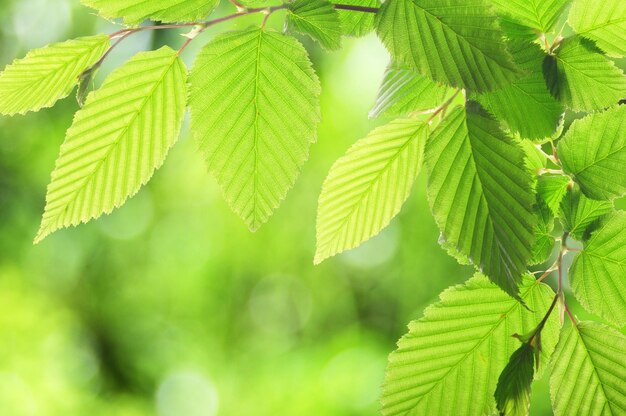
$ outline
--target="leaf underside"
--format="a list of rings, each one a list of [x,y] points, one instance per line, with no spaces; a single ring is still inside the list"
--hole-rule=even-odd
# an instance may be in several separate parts
[[[112,19],[115,18],[123,18],[125,23],[131,25],[136,25],[147,19],[156,21],[172,23],[177,22],[195,22],[204,19],[218,4],[220,0],[105,0],[79,0],[85,5],[91,8],[98,10],[101,16]]]

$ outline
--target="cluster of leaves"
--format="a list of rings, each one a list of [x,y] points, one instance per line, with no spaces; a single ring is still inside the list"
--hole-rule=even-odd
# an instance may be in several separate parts
[[[531,385],[550,361],[552,398],[555,414],[626,414],[626,337],[612,327],[594,322],[578,322],[568,309],[563,290],[563,261],[569,237],[584,243],[568,271],[574,295],[588,311],[619,327],[626,324],[626,213],[614,210],[613,200],[626,194],[626,106],[617,105],[626,95],[626,77],[611,59],[626,56],[626,3],[622,0],[431,0],[298,0],[277,4],[261,0],[235,0],[236,14],[205,21],[219,0],[81,0],[107,18],[122,19],[127,28],[116,33],[75,39],[33,51],[0,74],[0,113],[12,115],[49,107],[79,84],[78,97],[82,105],[68,131],[48,189],[46,208],[36,241],[61,228],[83,223],[119,207],[148,181],[177,140],[187,107],[191,114],[191,132],[233,211],[254,231],[267,221],[292,187],[315,139],[319,115],[320,84],[303,46],[292,33],[307,35],[326,49],[339,49],[343,36],[360,36],[375,30],[392,57],[370,116],[390,120],[353,145],[333,166],[320,192],[315,263],[357,246],[380,232],[400,211],[423,167],[428,177],[428,198],[446,250],[462,263],[476,266],[477,274],[466,283],[446,290],[399,342],[399,349],[391,354],[382,396],[383,414],[528,414]],[[138,54],[108,76],[102,86],[86,95],[91,79],[108,52],[124,38],[140,30],[191,27],[189,42],[207,27],[242,15],[282,13],[285,20],[285,34],[260,26],[217,35],[201,49],[190,72],[171,47]],[[561,248],[556,262],[539,280],[527,271],[529,266],[547,263],[556,245]],[[557,293],[540,281],[557,269],[559,277]],[[147,19],[167,23],[160,26],[137,26]],[[573,324],[561,331],[565,311]],[[563,134],[565,118],[577,117]]]

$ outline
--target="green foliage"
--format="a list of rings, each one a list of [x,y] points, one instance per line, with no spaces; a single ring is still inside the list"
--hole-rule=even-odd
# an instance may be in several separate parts
[[[621,0],[607,0],[602,2],[601,7],[597,7],[598,3],[593,0],[574,0],[569,15],[569,23],[575,32],[596,42],[596,45],[603,50],[610,56],[619,57],[626,55],[626,44],[624,41],[624,33],[626,33],[626,3]]]
[[[626,212],[620,211],[607,218],[598,229],[594,231],[586,243],[583,251],[576,255],[570,269],[570,278],[572,289],[576,297],[587,310],[598,315],[620,327],[626,324],[626,264]]]
[[[482,275],[477,275],[461,286],[456,286],[443,292],[439,302],[427,308],[422,319],[409,323],[409,332],[400,339],[397,350],[391,354],[382,394],[383,415],[465,415],[488,414],[495,409],[494,392],[501,372],[520,343],[511,335],[532,331],[541,320],[554,295],[549,287],[526,275],[522,280],[520,296],[528,306],[527,308],[506,294]],[[547,323],[543,337],[542,366],[546,364],[556,344],[558,333],[558,319],[554,315]]]
[[[499,378],[495,394],[496,403],[500,415],[509,416],[524,416],[528,414],[530,406],[531,386],[534,375],[534,350],[530,344],[524,343],[521,347],[514,352]]]
[[[426,147],[426,164],[429,171],[428,196],[435,219],[442,230],[442,236],[446,242],[453,244],[491,279],[511,295],[518,295],[517,286],[532,254],[533,231],[536,221],[532,208],[535,200],[532,190],[532,178],[524,164],[524,153],[520,146],[499,129],[498,124],[479,110],[456,107],[445,119],[433,133]]]
[[[98,61],[109,46],[109,38],[104,35],[98,35],[68,41],[51,45],[29,52],[25,58],[16,61],[5,69],[0,75],[0,113],[8,115],[23,114],[29,111],[35,111],[54,105],[58,100],[67,96],[78,82],[79,75],[89,67]]]
[[[164,22],[192,22],[200,20],[206,17],[218,4],[220,0],[152,0],[148,1],[142,0],[81,0],[81,2],[87,6],[97,10],[101,16],[108,18],[123,18],[125,23],[129,25],[136,25],[147,19]]]
[[[553,367],[550,382],[553,407],[556,416],[583,415],[620,415],[626,413],[626,364],[624,360],[626,353],[626,337],[614,329],[596,322],[584,321],[570,327],[563,332],[552,359]]]
[[[560,211],[560,216],[564,229],[575,238],[582,241],[593,229],[594,224],[603,217],[613,211],[613,206],[610,202],[593,200],[588,198],[576,187],[569,190],[561,202]]]
[[[320,43],[325,48],[331,50],[339,49],[341,46],[341,36],[342,34],[339,16],[332,4],[325,0],[297,0],[289,5],[289,13],[287,19],[287,23],[289,27],[298,32],[309,36]]]
[[[225,196],[232,208],[248,225],[251,230],[255,230],[265,223],[293,185],[302,165],[308,157],[310,144],[316,140],[316,128],[320,118],[319,102],[320,86],[304,48],[296,39],[268,30],[252,28],[218,36],[205,46],[198,56],[190,76],[190,103],[193,133],[207,162],[208,169],[221,185]]]
[[[366,35],[374,30],[374,14],[343,10],[338,10],[337,12],[339,16],[343,31],[345,35],[358,37]],[[333,0],[331,3],[375,8],[380,6],[380,0]]]
[[[512,19],[516,22],[535,30],[545,33],[549,32],[555,24],[563,10],[571,0],[493,0],[494,7],[503,15]]]

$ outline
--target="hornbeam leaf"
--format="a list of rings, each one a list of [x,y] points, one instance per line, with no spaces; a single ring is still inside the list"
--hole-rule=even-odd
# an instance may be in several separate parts
[[[296,39],[272,31],[252,28],[247,30],[227,33],[217,36],[202,49],[198,56],[190,77],[191,88],[190,101],[192,131],[206,159],[209,170],[217,179],[230,206],[248,225],[251,230],[255,230],[265,223],[293,185],[301,167],[308,157],[310,144],[316,140],[316,131],[320,116],[319,100],[320,85],[303,46]]]
[[[626,78],[623,72],[614,63],[601,53],[591,41],[578,36],[564,39],[557,49],[555,56],[546,56],[544,63],[544,73],[547,84],[553,96],[568,108],[577,111],[599,111],[614,105],[626,96]]]
[[[503,34],[500,30],[495,16],[487,0],[387,0],[382,6],[377,16],[377,29],[379,36],[389,51],[394,60],[411,66],[420,73],[436,81],[452,86],[466,88],[479,92],[492,90],[508,84],[520,75],[504,45]]]
[[[341,157],[332,167],[322,189],[319,202],[317,225],[317,248],[315,263],[348,249],[353,248],[380,232],[395,217],[410,194],[414,181],[422,166],[423,151],[428,131],[428,123],[414,119],[399,119],[376,129],[349,149],[345,156]]]
[[[123,18],[126,24],[133,25],[140,23],[147,19],[163,22],[194,22],[205,18],[218,4],[220,0],[106,0],[79,0],[85,5],[91,8],[98,10],[100,15],[106,18]]]
[[[506,294],[482,275],[477,274],[463,285],[453,287],[441,293],[439,302],[427,308],[422,319],[409,323],[409,332],[398,341],[398,349],[390,355],[382,395],[382,412],[384,416],[407,415],[443,415],[468,416],[492,414],[495,409],[494,393],[499,375],[505,367],[511,355],[520,344],[512,335],[528,333],[537,326],[547,311],[554,296],[550,288],[527,275],[522,279],[520,296],[528,308]],[[542,332],[541,368],[545,367],[557,341],[559,324],[557,314],[552,314]]]
[[[550,389],[553,408],[556,416],[587,415],[618,416],[626,414],[626,359],[626,336],[612,328],[596,322],[584,321],[565,330],[561,336],[552,358],[552,371],[550,381]]]
[[[338,12],[344,35],[359,37],[366,35],[374,30],[375,13],[366,13],[358,11],[342,10],[338,10]],[[333,0],[332,3],[375,8],[380,6],[380,0]]]
[[[186,68],[176,52],[167,46],[155,51],[140,53],[110,75],[100,89],[89,94],[83,108],[77,112],[73,124],[69,129],[48,188],[47,202],[40,229],[35,241],[40,241],[55,230],[88,221],[121,206],[129,196],[133,196],[162,164],[170,147],[175,143],[181,127],[186,105]]]
[[[391,117],[405,116],[413,112],[433,109],[444,103],[454,90],[450,88],[439,84],[426,77],[420,75],[404,64],[391,63],[386,70],[384,78],[379,90],[375,106],[370,112],[369,116],[373,118],[383,115]]]
[[[79,80],[80,74],[98,61],[109,47],[109,37],[104,35],[89,36],[54,44],[30,51],[25,58],[17,60],[7,67],[0,75],[0,113],[8,115],[23,114],[29,111],[36,111],[54,105],[59,99],[67,97]]]
[[[447,244],[453,244],[493,281],[514,297],[517,293],[517,285],[531,257],[534,236],[533,230],[537,220],[533,212],[535,197],[532,191],[532,178],[524,163],[525,153],[521,147],[501,131],[497,122],[478,112],[457,107],[446,118],[433,133],[427,144],[425,161],[429,171],[428,196],[432,211]]]
[[[549,209],[552,214],[556,216],[559,212],[560,205],[567,192],[570,182],[570,178],[564,175],[558,174],[545,174],[538,177],[536,189],[538,197]]]
[[[533,265],[541,264],[548,260],[554,249],[556,240],[552,235],[554,228],[554,218],[548,207],[539,204],[536,215],[538,220],[534,230],[535,238],[535,242],[532,249],[532,256],[528,264]]]
[[[569,272],[570,283],[575,296],[587,310],[621,327],[626,325],[626,212],[620,211],[607,218],[598,229],[594,231],[585,245],[584,250],[576,255]]]
[[[621,57],[626,55],[626,3],[622,0],[605,0],[600,3],[596,0],[575,0],[569,13],[568,21],[576,33],[595,41],[597,46],[611,56],[616,57]]]
[[[491,0],[495,7],[500,13],[507,17],[513,18],[514,21],[523,25],[541,32],[547,32],[553,27],[570,0]]]
[[[531,386],[534,375],[534,364],[535,352],[531,345],[525,343],[513,353],[506,366],[499,377],[497,387],[494,395],[496,400],[498,412],[503,416],[525,416],[529,414],[531,393]]]
[[[594,224],[608,214],[613,211],[614,208],[612,203],[608,201],[602,201],[590,199],[583,194],[578,187],[574,187],[568,190],[560,205],[560,216],[565,231],[569,232],[573,237],[579,240],[585,240],[594,228]]]
[[[325,0],[297,0],[289,4],[289,12],[287,16],[287,25],[297,32],[309,36],[314,40],[318,41],[325,49],[334,50],[341,48],[341,25],[338,14],[333,5]]]
[[[582,119],[575,121],[559,143],[558,154],[565,171],[572,175],[586,195],[595,199],[613,199],[626,195],[626,106],[618,106],[602,113],[592,114]]]

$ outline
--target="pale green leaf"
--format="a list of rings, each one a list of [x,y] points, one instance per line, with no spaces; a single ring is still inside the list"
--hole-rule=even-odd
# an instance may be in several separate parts
[[[600,2],[597,0],[574,0],[572,8],[570,10],[568,21],[576,33],[595,41],[597,46],[611,56],[618,57],[626,55],[626,2],[623,0],[604,0]]]
[[[528,333],[537,326],[547,311],[554,295],[550,288],[529,276],[524,277],[521,284],[520,296],[528,308],[509,296],[483,276],[477,275],[464,284],[449,289],[440,294],[440,301],[426,309],[422,318],[409,324],[409,331],[398,343],[398,349],[390,355],[382,395],[382,412],[384,416],[407,415],[439,415],[472,416],[492,413],[495,409],[494,395],[499,375],[505,367],[511,355],[519,346],[519,342],[511,335]],[[545,365],[556,344],[559,324],[557,315],[552,313],[542,333],[541,369]]]
[[[380,232],[395,217],[410,194],[414,181],[422,166],[424,146],[428,132],[428,123],[414,119],[399,119],[376,129],[349,149],[345,156],[341,157],[332,167],[322,189],[319,202],[317,224],[317,250],[315,258],[316,263],[345,250],[355,247]]]
[[[551,255],[554,249],[556,241],[552,234],[554,227],[554,218],[547,206],[539,205],[536,210],[536,215],[538,219],[537,223],[534,228],[535,242],[532,249],[532,255],[528,265],[536,265],[541,264],[547,261]]]
[[[511,18],[516,22],[540,32],[547,32],[553,27],[570,0],[491,0],[495,8],[503,15]]]
[[[310,144],[316,140],[316,131],[320,116],[319,100],[320,85],[303,46],[295,39],[270,30],[250,29],[218,35],[200,51],[190,77],[191,129],[206,159],[209,170],[217,179],[230,206],[248,225],[251,230],[255,230],[265,223],[293,185],[301,167],[308,157]]]
[[[511,131],[518,133],[521,137],[529,139],[539,139],[551,136],[557,129],[563,110],[562,106],[552,96],[546,85],[542,72],[543,62],[546,56],[538,45],[519,41],[510,43],[510,49],[516,62],[520,68],[526,71],[527,75],[498,90],[475,97],[487,111],[506,123]]]
[[[546,156],[542,153],[535,143],[529,140],[522,139],[517,141],[520,146],[525,152],[525,157],[526,165],[530,172],[537,176],[541,171],[547,167],[547,160]]]
[[[499,129],[498,123],[479,111],[467,110],[457,106],[446,118],[433,133],[427,144],[425,161],[429,171],[428,192],[429,201],[435,218],[442,232],[442,239],[448,243],[453,244],[491,279],[510,294],[516,295],[518,283],[532,254],[533,234],[536,218],[533,212],[535,197],[532,191],[532,178],[524,163],[525,155],[521,147]]]
[[[99,90],[89,94],[84,107],[78,111],[62,146],[47,194],[47,202],[41,226],[35,241],[40,241],[55,230],[88,221],[121,206],[129,196],[133,196],[162,164],[170,147],[175,143],[181,127],[186,105],[186,68],[176,52],[167,46],[155,51],[140,53],[110,75]]]
[[[531,394],[531,386],[534,375],[534,351],[531,345],[525,343],[513,353],[506,366],[499,377],[497,387],[494,395],[499,413],[504,416],[525,416],[529,414]]]
[[[23,114],[29,111],[36,111],[54,105],[58,100],[67,96],[79,81],[80,74],[99,60],[109,46],[109,37],[104,35],[89,36],[54,44],[30,51],[25,58],[17,60],[7,67],[0,75],[0,113],[8,115]]]
[[[441,83],[456,87],[461,87],[481,92],[498,88],[508,84],[517,78],[519,73],[504,45],[503,34],[499,29],[497,19],[486,0],[388,0],[383,5],[377,16],[377,29],[379,36],[389,51],[394,60],[411,66],[421,74]]]
[[[577,186],[568,190],[561,203],[560,210],[560,217],[562,221],[564,229],[575,238],[579,240],[585,240],[589,234],[594,228],[594,224],[604,216],[613,211],[613,204],[608,201],[603,201],[588,199]]]
[[[572,175],[586,195],[595,199],[612,199],[620,197],[626,194],[626,106],[617,106],[603,113],[591,114],[582,119],[575,121],[559,143],[558,154],[565,171]]]
[[[318,42],[325,48],[331,50],[335,50],[341,48],[341,38],[342,34],[339,16],[333,4],[325,0],[297,0],[288,5],[287,26],[297,32],[309,36],[314,40]]]
[[[344,35],[359,37],[366,35],[374,30],[375,14],[367,12],[346,10],[338,10],[339,17],[342,25]],[[332,3],[337,4],[375,8],[379,7],[381,3],[380,0],[333,0]]]
[[[413,112],[420,112],[433,109],[444,103],[454,92],[451,88],[438,84],[430,79],[420,75],[406,65],[391,63],[386,70],[384,78],[379,90],[375,106],[370,112],[369,116],[374,118],[383,115],[389,117],[405,116]]]
[[[85,5],[97,10],[101,16],[111,19],[114,18],[123,18],[126,24],[133,25],[140,23],[147,19],[163,22],[194,22],[204,19],[218,4],[220,0],[106,0],[79,0]]]
[[[626,212],[620,211],[607,218],[598,229],[594,231],[585,245],[584,250],[576,255],[569,272],[569,278],[574,294],[581,304],[589,311],[621,327],[626,324]]]
[[[553,215],[558,215],[561,202],[566,194],[571,180],[566,176],[558,174],[545,174],[538,177],[536,189],[539,198],[549,209]]]
[[[589,416],[623,416],[626,412],[626,360],[626,337],[614,329],[600,323],[585,321],[566,329],[562,334],[552,358],[553,368],[550,380],[550,387],[553,409],[556,416],[584,415]]]
[[[626,78],[621,70],[610,60],[599,51],[592,41],[576,36],[562,41],[554,56],[547,56],[544,62],[544,72],[548,86],[553,96],[568,108],[577,111],[599,111],[612,106],[626,96]]]

